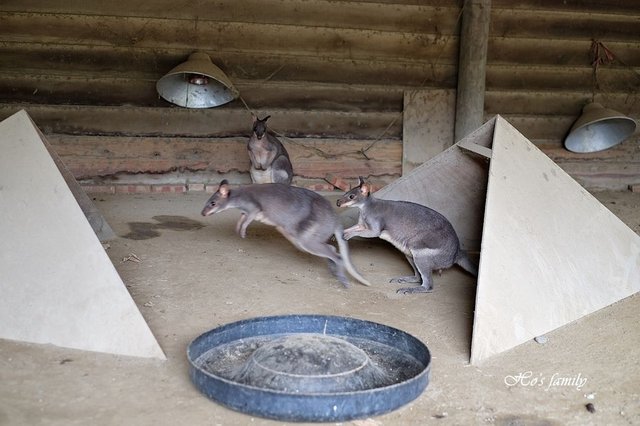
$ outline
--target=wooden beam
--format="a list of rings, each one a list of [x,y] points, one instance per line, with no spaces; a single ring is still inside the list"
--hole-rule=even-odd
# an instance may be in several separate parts
[[[460,40],[460,53],[456,110],[455,141],[459,140],[483,124],[486,66],[491,4],[491,0],[465,0],[462,15],[462,24]]]
[[[249,137],[219,138],[173,137],[89,136],[75,136],[50,133],[47,137],[55,151],[78,180],[140,174],[164,174],[176,171],[183,173],[198,173],[204,176],[224,174],[233,172],[248,173],[250,163],[246,146]],[[280,138],[291,157],[296,177],[321,179],[330,174],[354,180],[359,176],[376,177],[399,177],[401,169],[402,146],[399,140],[382,139],[372,144],[371,140],[350,139],[346,140],[307,138]],[[366,156],[361,153],[367,146]]]
[[[251,130],[251,113],[243,108],[234,108],[190,109],[174,107],[158,108],[141,108],[126,106],[107,106],[103,107],[89,106],[57,105],[0,104],[0,119],[4,119],[21,109],[25,109],[45,134],[55,133],[73,135],[135,136],[172,137],[176,136],[191,137],[223,137],[248,136]],[[255,111],[260,117],[269,113],[272,117],[268,123],[274,131],[291,137],[333,137],[349,139],[368,139],[375,140],[379,138],[401,139],[402,121],[401,112],[367,112],[311,111],[276,109],[256,109]]]
[[[486,147],[466,140],[461,140],[458,144],[459,147],[470,152],[477,154],[491,160],[492,153],[491,149]]]

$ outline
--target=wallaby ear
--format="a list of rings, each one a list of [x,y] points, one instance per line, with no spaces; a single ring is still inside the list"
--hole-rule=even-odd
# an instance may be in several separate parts
[[[255,124],[257,120],[258,122],[258,117],[254,114],[253,113],[251,114],[252,120],[252,124],[256,125]]]
[[[229,193],[228,181],[225,179],[223,180],[222,180],[219,186],[218,191],[219,194],[224,197],[227,197]]]
[[[362,182],[360,186],[360,190],[363,195],[365,196],[369,196],[370,194],[371,187],[370,184],[363,182]]]
[[[268,115],[260,121],[265,122],[272,116]]]
[[[362,176],[359,176],[359,186],[363,185],[365,182],[365,181]]]

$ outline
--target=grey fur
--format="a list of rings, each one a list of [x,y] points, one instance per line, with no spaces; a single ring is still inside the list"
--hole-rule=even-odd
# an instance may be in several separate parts
[[[242,213],[235,230],[241,237],[245,239],[247,226],[254,220],[273,226],[295,246],[302,251],[328,259],[330,268],[333,273],[344,286],[348,286],[345,269],[356,279],[364,285],[370,285],[352,265],[349,255],[348,243],[343,239],[343,227],[333,207],[324,197],[310,190],[278,183],[248,185],[230,188],[226,180],[222,180],[217,191],[212,195],[201,212],[204,217],[229,209],[239,209]],[[326,243],[334,235],[339,245],[339,253],[333,245]]]
[[[288,153],[280,141],[274,136],[268,132],[266,122],[270,116],[260,119],[253,115],[253,132],[247,145],[249,156],[251,162],[250,171],[251,178],[253,183],[278,183],[291,184],[293,177],[293,171],[291,162]]]
[[[337,202],[338,207],[355,207],[360,209],[360,216],[357,224],[345,230],[344,235],[346,240],[356,237],[373,238],[378,237],[391,243],[406,256],[414,271],[414,276],[392,278],[391,282],[404,283],[421,283],[418,287],[400,288],[398,292],[406,293],[429,292],[433,290],[432,271],[445,269],[457,264],[473,275],[477,277],[477,268],[461,248],[456,232],[450,222],[441,214],[432,209],[412,202],[375,199],[370,193],[370,187],[361,177],[359,186],[345,193]]]

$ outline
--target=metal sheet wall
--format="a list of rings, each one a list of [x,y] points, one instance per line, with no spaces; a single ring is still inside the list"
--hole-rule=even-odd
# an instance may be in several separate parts
[[[460,1],[419,1],[223,0],[217,1],[155,0],[138,4],[122,1],[72,0],[4,0],[0,5],[0,119],[24,107],[30,113],[76,176],[87,183],[150,181],[168,183],[216,181],[221,174],[235,173],[238,181],[247,180],[248,160],[244,147],[252,125],[248,107],[259,114],[271,114],[270,125],[286,137],[301,186],[324,181],[331,176],[350,178],[365,174],[382,185],[400,176],[402,156],[402,112],[404,91],[420,88],[456,88]],[[486,119],[500,113],[586,186],[619,189],[640,181],[640,152],[636,139],[600,154],[578,155],[567,153],[560,143],[585,102],[593,99],[635,118],[640,117],[640,30],[640,7],[635,0],[600,1],[494,0],[488,53]],[[195,50],[206,51],[240,90],[243,100],[210,110],[185,110],[168,104],[155,93],[155,81]],[[590,50],[595,40],[608,48],[615,58],[594,68]]]

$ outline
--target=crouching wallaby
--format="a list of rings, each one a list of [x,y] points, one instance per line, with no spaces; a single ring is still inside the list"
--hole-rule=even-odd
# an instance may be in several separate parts
[[[257,184],[270,183],[278,183],[291,184],[293,176],[293,171],[291,162],[288,153],[280,141],[274,136],[267,132],[267,127],[266,122],[270,116],[268,116],[261,120],[253,115],[253,133],[249,140],[247,147],[251,162],[250,171],[252,182]]]
[[[266,184],[256,184],[230,188],[227,181],[223,179],[218,189],[205,204],[201,214],[207,216],[229,209],[235,208],[241,210],[241,216],[236,226],[236,232],[245,239],[247,226],[254,220],[273,226],[295,246],[302,251],[328,259],[330,269],[340,282],[347,288],[348,284],[344,267],[356,279],[364,285],[371,285],[359,274],[350,261],[348,244],[343,237],[343,228],[338,216],[329,202],[319,194],[307,189],[278,183]],[[336,238],[340,252],[336,251],[335,247],[327,243],[332,235]]]
[[[358,223],[344,231],[344,238],[348,240],[357,236],[367,238],[378,237],[389,242],[404,254],[414,270],[414,276],[392,278],[390,282],[405,283],[421,283],[419,287],[402,288],[397,291],[403,293],[431,292],[433,288],[432,271],[445,269],[457,264],[470,273],[477,277],[477,268],[470,260],[460,246],[459,240],[452,225],[443,215],[429,208],[412,202],[375,199],[370,193],[370,186],[360,177],[359,186],[345,193],[337,202],[338,207],[355,207],[360,209]]]

